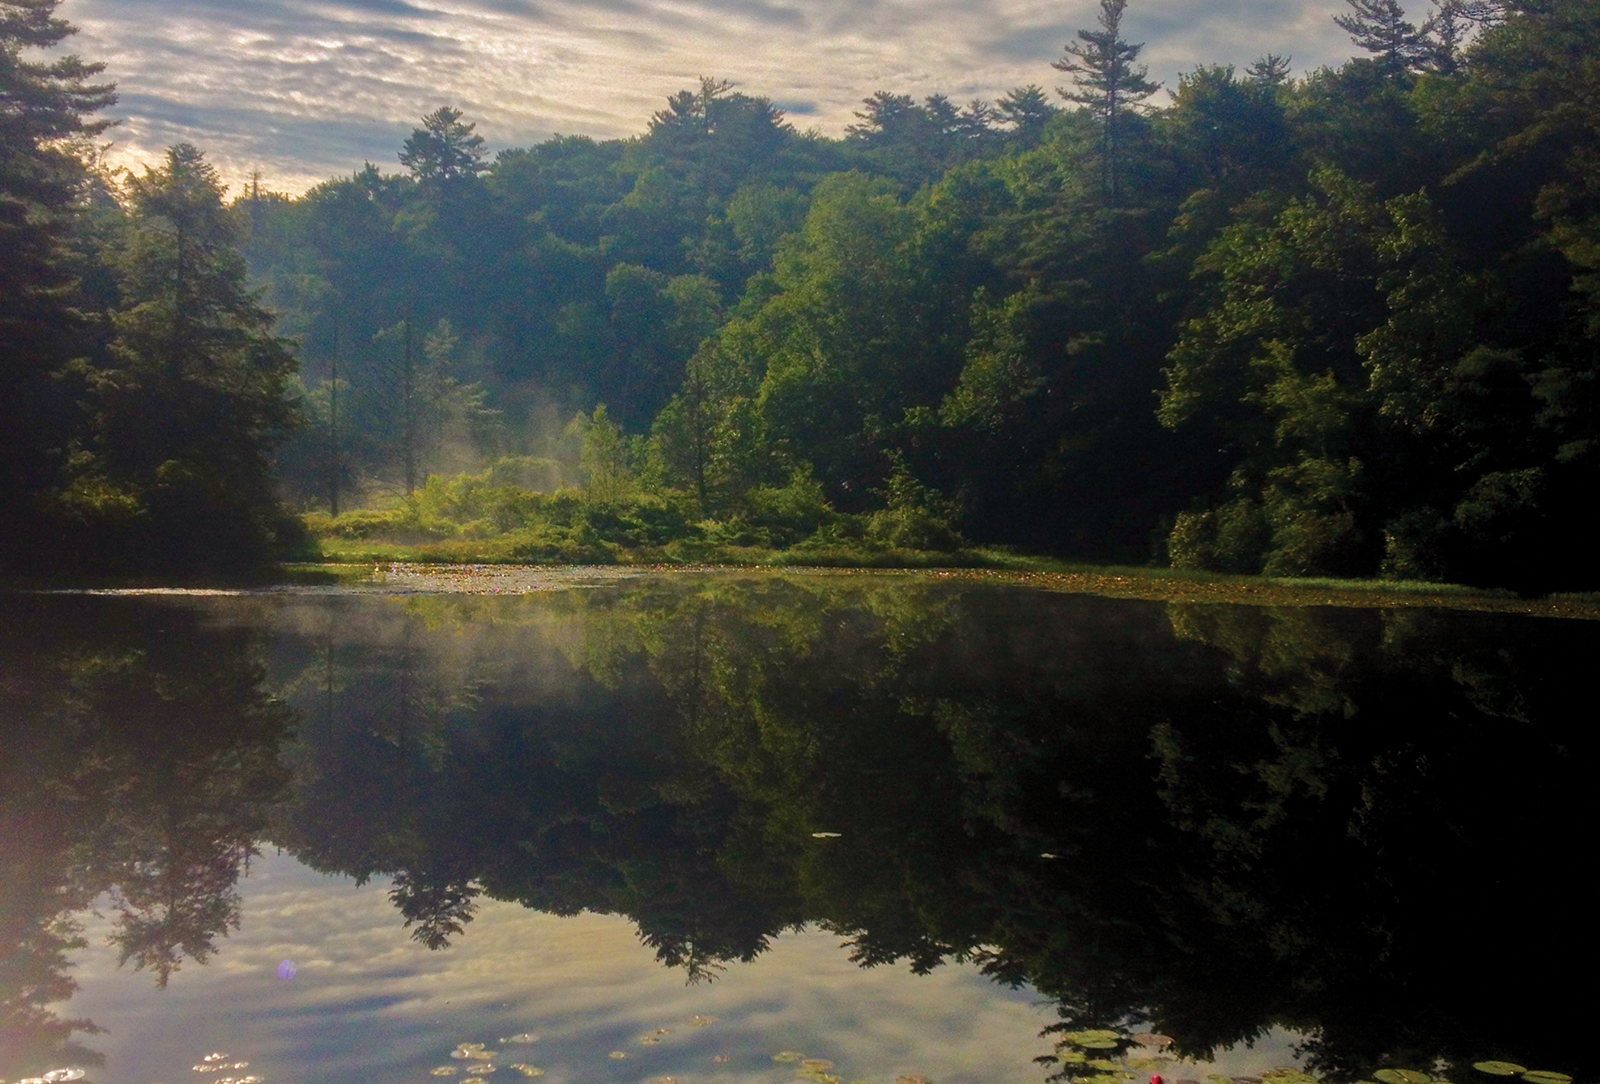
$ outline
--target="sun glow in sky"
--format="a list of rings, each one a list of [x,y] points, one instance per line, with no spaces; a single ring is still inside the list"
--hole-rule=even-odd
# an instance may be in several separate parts
[[[557,133],[608,138],[639,134],[667,96],[708,76],[733,80],[743,92],[774,99],[798,129],[840,135],[863,99],[879,89],[917,96],[944,93],[957,103],[998,97],[1021,85],[1057,86],[1062,77],[1049,66],[1078,29],[1095,25],[1095,0],[226,0],[65,0],[59,13],[82,30],[70,47],[86,59],[105,61],[120,90],[112,162],[133,167],[180,140],[197,144],[233,184],[258,169],[269,187],[293,193],[371,162],[395,170],[397,150],[420,116],[446,103],[462,109],[494,149],[531,145]],[[1123,24],[1126,38],[1147,43],[1141,59],[1170,89],[1180,73],[1206,63],[1246,64],[1264,52],[1291,53],[1297,71],[1345,61],[1352,47],[1330,18],[1345,6],[1336,0],[1131,0]]]

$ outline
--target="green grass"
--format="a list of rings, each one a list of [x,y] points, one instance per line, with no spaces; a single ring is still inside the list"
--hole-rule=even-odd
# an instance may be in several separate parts
[[[949,552],[893,548],[865,540],[806,544],[785,548],[756,545],[732,545],[682,539],[659,545],[625,546],[615,542],[559,543],[564,549],[542,557],[530,554],[530,547],[549,546],[547,534],[519,532],[491,539],[396,543],[328,537],[321,540],[323,561],[352,567],[351,578],[363,578],[371,566],[398,563],[552,565],[592,564],[666,568],[696,566],[886,570],[958,570],[1012,574],[1021,583],[1040,588],[1155,600],[1288,606],[1319,605],[1374,607],[1430,606],[1600,618],[1600,593],[1567,593],[1540,600],[1527,600],[1508,590],[1411,580],[1270,577],[1179,569],[1097,564],[1022,553],[999,547],[971,547]]]

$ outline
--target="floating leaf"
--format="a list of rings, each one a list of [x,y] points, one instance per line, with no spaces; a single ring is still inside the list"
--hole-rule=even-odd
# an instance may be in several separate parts
[[[63,1068],[49,1071],[44,1073],[41,1079],[50,1084],[61,1084],[61,1082],[80,1080],[86,1075],[85,1070],[78,1068]]]
[[[785,1050],[773,1055],[772,1060],[779,1063],[794,1063],[802,1061],[805,1055],[799,1052]]]
[[[730,1060],[730,1055],[724,1054],[713,1055],[711,1060],[715,1063],[720,1064],[727,1064]]]
[[[647,1035],[639,1037],[638,1042],[642,1045],[651,1046],[660,1044],[661,1040],[658,1036],[652,1035]]]
[[[1062,1042],[1085,1049],[1098,1050],[1116,1049],[1121,1044],[1122,1038],[1117,1032],[1101,1029],[1070,1032],[1062,1036]]]
[[[1485,1061],[1474,1063],[1473,1068],[1492,1075],[1507,1076],[1521,1074],[1529,1071],[1526,1067],[1513,1063],[1502,1061]]]
[[[491,1063],[482,1063],[472,1065],[467,1067],[466,1072],[478,1075],[488,1075],[496,1072],[496,1066]]]
[[[900,1076],[896,1078],[896,1084],[933,1084],[929,1077],[918,1074],[910,1074]]]
[[[1103,1073],[1121,1071],[1122,1066],[1118,1063],[1102,1059],[1099,1059],[1087,1062],[1088,1067]]]
[[[711,1015],[695,1015],[688,1022],[690,1026],[699,1027],[704,1027],[716,1023],[718,1018]]]
[[[467,1077],[462,1079],[462,1084],[486,1084],[481,1077]]]
[[[834,1067],[834,1063],[827,1059],[814,1058],[812,1059],[806,1059],[801,1062],[801,1068],[810,1071],[825,1071]]]
[[[836,832],[813,832],[811,838],[820,839],[832,839],[841,838],[841,834]]]
[[[608,1055],[611,1060],[623,1060],[628,1058],[629,1056],[626,1052],[618,1051],[613,1051]]]
[[[540,1041],[540,1037],[531,1033],[521,1033],[521,1034],[500,1039],[501,1043],[507,1043],[517,1045],[525,1045],[535,1043]]]
[[[438,1077],[445,1077],[457,1075],[458,1070],[453,1067],[443,1066],[432,1069],[429,1074]]]
[[[1523,1073],[1521,1079],[1532,1084],[1571,1084],[1572,1077],[1563,1073],[1551,1071],[1528,1071]]]
[[[545,1070],[542,1068],[522,1063],[514,1064],[509,1067],[513,1070],[520,1073],[526,1077],[532,1078],[545,1075]]]
[[[1380,1084],[1431,1084],[1432,1079],[1430,1075],[1415,1070],[1405,1069],[1382,1069],[1373,1074],[1375,1079]],[[1559,1084],[1559,1082],[1549,1082],[1549,1084]]]
[[[1063,1064],[1073,1065],[1086,1063],[1088,1059],[1087,1053],[1077,1050],[1065,1050],[1059,1054],[1057,1060]]]

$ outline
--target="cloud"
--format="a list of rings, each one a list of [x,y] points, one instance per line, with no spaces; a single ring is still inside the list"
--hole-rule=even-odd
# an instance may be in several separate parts
[[[231,181],[260,168],[272,186],[295,191],[373,160],[391,168],[405,135],[423,114],[446,102],[464,110],[495,149],[530,145],[558,132],[608,138],[638,134],[668,96],[706,76],[732,79],[745,91],[773,98],[826,134],[841,134],[861,100],[877,90],[993,99],[1025,83],[1053,86],[1060,77],[1048,66],[1079,27],[1095,26],[1098,5],[1082,0],[1063,6],[1043,0],[535,0],[125,0],[66,0],[60,13],[83,30],[72,46],[85,58],[105,60],[124,97],[111,114],[128,122],[115,131],[117,162],[150,161],[176,138],[196,142]],[[1228,0],[1200,7],[1175,0],[1134,0],[1123,21],[1126,37],[1143,42],[1152,77],[1175,87],[1177,74],[1203,63],[1246,64],[1261,52],[1293,53],[1298,69],[1344,60],[1349,42],[1331,21],[1339,0]]]

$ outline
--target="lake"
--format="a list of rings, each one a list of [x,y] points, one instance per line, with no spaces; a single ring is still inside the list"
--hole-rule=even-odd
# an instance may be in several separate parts
[[[1594,854],[1596,729],[1587,672],[1600,656],[1600,623],[1422,609],[1283,608],[1115,600],[926,574],[452,571],[423,577],[397,569],[367,585],[243,592],[0,595],[0,1081],[81,1079],[112,1084],[468,1080],[573,1082],[1080,1082],[1407,1083],[1403,1069],[1460,1084],[1595,1077],[1593,890],[1580,887]]]

